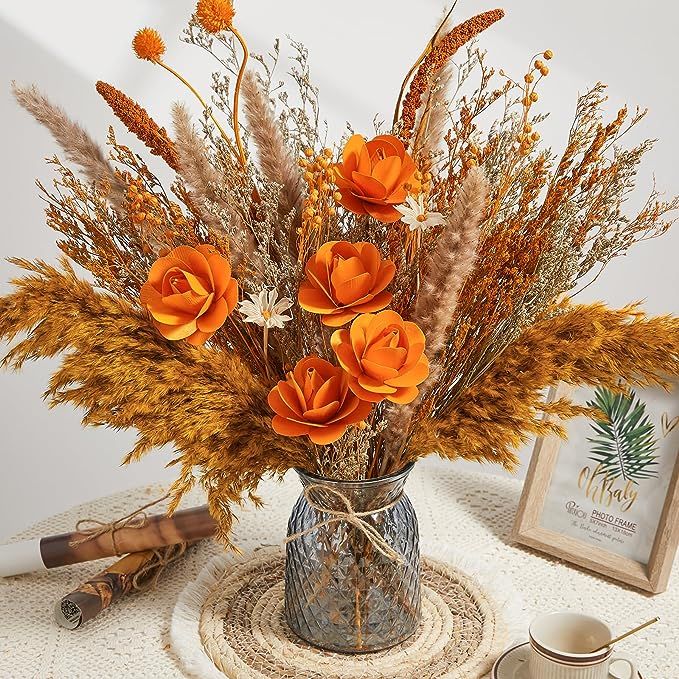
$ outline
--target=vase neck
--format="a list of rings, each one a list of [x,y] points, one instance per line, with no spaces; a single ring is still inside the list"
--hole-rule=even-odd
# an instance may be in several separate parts
[[[392,506],[401,496],[412,465],[410,465],[399,472],[392,475],[373,479],[357,480],[338,480],[325,478],[296,469],[303,487],[317,506],[336,511],[347,511],[346,502],[350,503],[353,512],[379,511]]]

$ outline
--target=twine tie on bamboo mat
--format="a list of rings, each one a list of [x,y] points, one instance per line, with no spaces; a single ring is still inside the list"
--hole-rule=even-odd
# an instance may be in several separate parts
[[[336,523],[344,522],[352,526],[364,534],[367,540],[384,556],[393,561],[403,563],[403,556],[392,548],[372,524],[366,521],[364,517],[387,511],[395,506],[401,500],[402,492],[391,502],[386,505],[368,511],[356,512],[347,496],[335,489],[322,484],[309,484],[303,491],[304,496],[309,505],[317,511],[329,515],[329,518],[319,522],[305,530],[292,534],[285,539],[284,544],[297,540],[320,528]],[[312,491],[318,489],[336,496],[345,507],[345,510],[336,510],[325,507],[317,503],[312,496]]]
[[[88,518],[78,520],[75,527],[76,531],[82,534],[84,537],[69,542],[69,547],[75,547],[110,533],[111,542],[114,554],[119,557],[123,555],[119,550],[116,542],[115,535],[117,531],[123,528],[143,528],[146,524],[148,517],[145,510],[159,504],[170,497],[171,493],[168,492],[161,497],[140,507],[132,512],[122,517],[110,522],[103,522],[96,519]],[[89,529],[84,527],[89,525]]]

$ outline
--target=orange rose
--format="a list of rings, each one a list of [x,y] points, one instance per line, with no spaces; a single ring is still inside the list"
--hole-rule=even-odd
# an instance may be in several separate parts
[[[365,242],[351,243],[344,241],[332,241],[324,244],[308,261],[305,268],[306,278],[301,284],[298,299],[300,306],[305,310],[322,315],[322,321],[326,326],[338,327],[350,321],[360,313],[378,311],[389,305],[393,295],[384,290],[394,277],[396,270],[395,265],[389,260],[383,260],[378,250],[374,245]]]
[[[323,445],[332,443],[340,438],[349,426],[363,421],[370,412],[372,404],[361,400],[348,389],[347,376],[342,369],[321,358],[312,356],[302,359],[288,375],[286,381],[281,381],[269,392],[268,403],[276,414],[272,421],[273,430],[285,436],[298,436],[307,435],[314,443]]]
[[[360,215],[367,214],[382,222],[393,223],[401,218],[401,214],[393,206],[403,203],[410,192],[417,191],[421,186],[416,177],[417,167],[401,141],[397,137],[390,135],[379,135],[367,143],[363,136],[356,134],[349,139],[343,151],[343,162],[333,166],[335,176],[334,181],[341,194],[340,204],[350,211]]]
[[[331,343],[341,365],[349,374],[349,386],[355,395],[366,401],[379,402],[386,399],[395,403],[404,404],[412,402],[419,393],[417,386],[429,376],[429,362],[424,354],[425,336],[415,323],[405,321],[395,311],[387,310],[376,314],[365,314],[358,317],[352,324],[350,329],[341,329],[332,334]]]
[[[166,256],[159,258],[150,269],[148,280],[142,288],[140,294],[140,302],[149,312],[157,329],[166,339],[174,340],[186,339],[191,345],[202,345],[223,325],[227,317],[233,310],[238,300],[238,283],[231,276],[231,268],[228,260],[221,256],[213,246],[201,245],[195,248],[188,246],[177,247]]]

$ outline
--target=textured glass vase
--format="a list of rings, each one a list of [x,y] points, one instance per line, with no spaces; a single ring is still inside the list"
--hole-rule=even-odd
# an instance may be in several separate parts
[[[368,652],[388,648],[406,639],[415,631],[420,619],[420,561],[418,523],[414,509],[403,489],[412,464],[399,473],[385,477],[360,481],[335,481],[297,470],[305,491],[294,505],[288,526],[288,536],[302,534],[288,542],[286,550],[285,593],[285,614],[289,627],[304,640],[323,649],[346,653]],[[353,512],[375,530],[372,541],[364,529],[332,512],[347,512],[347,500]]]

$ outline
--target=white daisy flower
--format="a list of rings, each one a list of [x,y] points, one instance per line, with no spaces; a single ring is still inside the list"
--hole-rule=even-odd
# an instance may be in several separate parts
[[[433,211],[427,211],[424,204],[424,194],[422,192],[416,199],[411,196],[407,196],[405,204],[394,206],[403,215],[402,220],[409,227],[410,231],[414,231],[418,229],[425,231],[430,228],[440,225],[444,222],[444,218],[441,213]]]
[[[250,323],[254,323],[267,329],[274,327],[283,328],[285,323],[293,319],[292,317],[283,313],[292,307],[293,303],[289,298],[284,297],[278,300],[278,293],[276,289],[270,289],[264,288],[257,294],[248,293],[250,299],[241,301],[239,305],[239,311],[244,317],[244,321]]]

